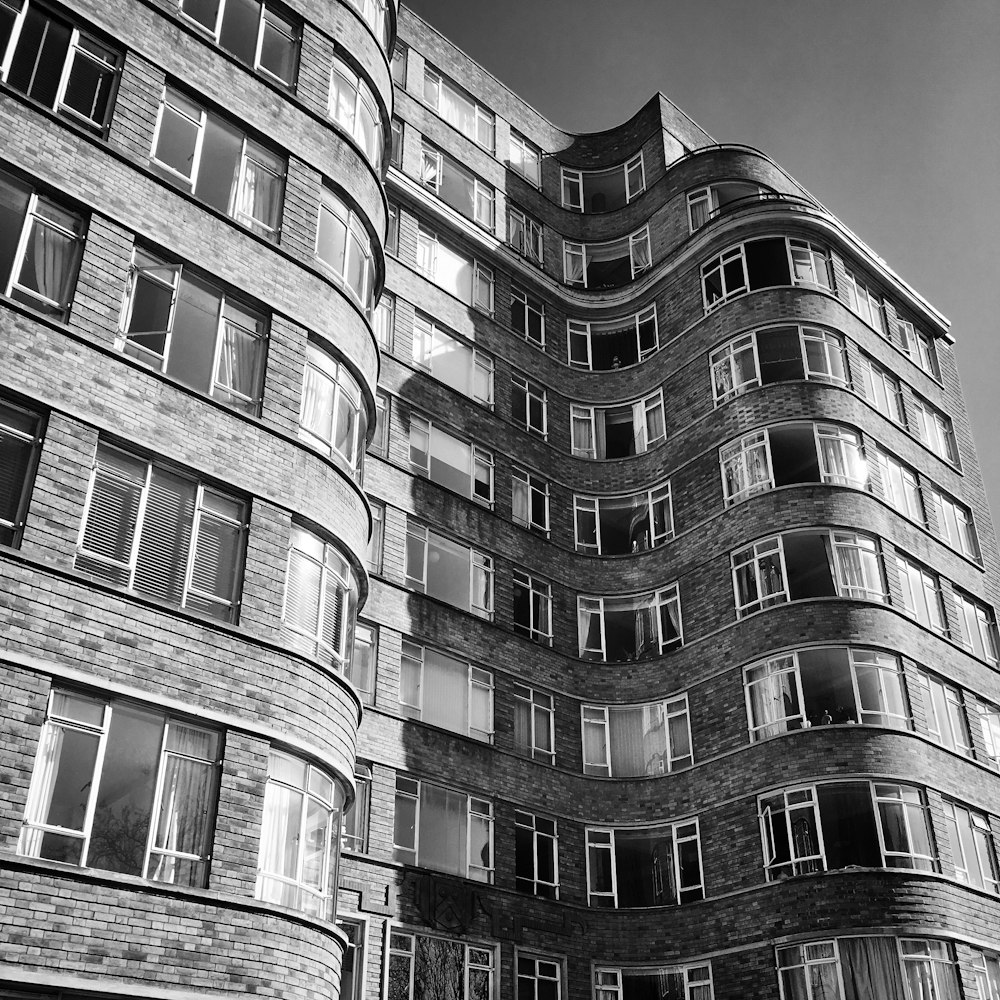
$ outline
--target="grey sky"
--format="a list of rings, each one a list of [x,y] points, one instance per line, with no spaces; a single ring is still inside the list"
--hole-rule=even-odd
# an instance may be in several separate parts
[[[556,124],[572,131],[598,131],[626,119],[660,89],[718,141],[747,143],[769,153],[950,320],[987,489],[996,512],[1000,510],[1000,342],[996,332],[1000,303],[1000,262],[995,235],[1000,231],[1000,2],[994,0],[586,0],[409,0],[408,5]]]

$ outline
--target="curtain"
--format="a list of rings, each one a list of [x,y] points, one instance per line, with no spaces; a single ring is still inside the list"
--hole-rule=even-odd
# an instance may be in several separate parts
[[[594,419],[592,411],[587,410],[583,413],[574,413],[572,417],[573,451],[578,455],[596,457],[594,430]]]
[[[648,232],[644,232],[641,236],[634,236],[630,237],[630,247],[632,271],[633,276],[649,267],[651,263],[651,259]]]
[[[582,245],[566,243],[564,249],[565,280],[569,283],[585,283],[584,256],[584,249]]]
[[[216,385],[232,392],[228,396],[229,401],[245,408],[253,408],[257,390],[257,362],[259,339],[254,333],[228,319],[224,319],[216,378]]]
[[[712,369],[716,395],[721,398],[730,394],[735,389],[731,359],[727,357],[713,364]]]
[[[691,217],[691,221],[693,229],[697,229],[704,225],[709,219],[709,201],[707,199],[689,203]]]
[[[298,889],[282,880],[294,880],[297,874],[299,837],[302,824],[303,796],[301,792],[287,788],[270,781],[266,786],[258,865],[258,896],[265,901],[294,906],[298,903]],[[268,878],[273,875],[279,878]]]
[[[300,422],[303,427],[324,441],[331,442],[333,433],[333,420],[335,381],[311,365],[307,364],[305,371]]]
[[[749,688],[752,718],[755,726],[761,729],[761,736],[772,736],[788,729],[788,719],[799,715],[800,711],[794,673],[786,671],[769,675],[760,681],[753,683]]]
[[[585,766],[592,766],[600,769],[602,773],[612,773],[608,767],[607,724],[603,720],[586,719],[583,724],[583,753]],[[515,717],[515,730],[517,721]]]
[[[610,708],[608,713],[610,736],[610,750],[612,773],[617,777],[641,776],[656,771],[647,771],[646,735],[643,725],[643,707],[633,708]]]
[[[602,620],[602,613],[600,607],[594,606],[589,607],[581,601],[578,612],[578,627],[581,656],[603,656],[604,647],[601,624]]]
[[[41,742],[25,814],[26,822],[42,824],[48,822],[59,772],[59,767],[64,740],[65,730],[57,724],[49,722]],[[20,852],[32,857],[40,857],[44,831],[37,829],[25,828]]]
[[[512,487],[512,515],[514,521],[523,524],[531,523],[530,510],[530,489],[527,484],[519,480],[514,480]]]
[[[203,885],[203,860],[208,853],[211,810],[215,772],[213,763],[202,760],[192,760],[169,754],[164,762],[164,772],[154,838],[147,877],[175,884]],[[195,856],[196,862],[158,853],[162,851],[175,852]]]
[[[440,175],[439,164],[439,156],[423,151],[421,160],[420,179],[421,183],[435,190],[438,188]]]
[[[68,297],[68,289],[73,269],[72,265],[76,249],[76,241],[46,224],[43,220],[35,219],[33,223],[34,230],[32,259],[36,289],[43,297],[62,306],[66,304]],[[26,277],[24,264],[21,271],[22,277]]]
[[[840,952],[846,1000],[906,1000],[895,939],[888,937],[868,937],[864,938],[843,938],[838,941]],[[909,1000],[917,1000],[918,994]]]

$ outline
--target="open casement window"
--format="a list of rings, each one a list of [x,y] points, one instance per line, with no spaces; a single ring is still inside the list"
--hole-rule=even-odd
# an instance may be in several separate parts
[[[554,731],[555,727],[554,700],[552,695],[521,684],[515,684],[513,690],[514,736],[514,748],[517,753],[551,764],[555,764]]]
[[[465,497],[492,507],[494,465],[492,452],[456,438],[425,418],[414,414],[409,419],[409,458],[412,468],[432,481]]]
[[[277,13],[272,5],[254,0],[180,0],[180,10],[185,16],[199,25],[226,51],[269,78],[286,87],[294,87],[300,44],[300,28]]]
[[[927,735],[937,743],[965,756],[973,757],[973,748],[964,701],[960,689],[920,669],[917,675],[923,701]]]
[[[887,335],[887,327],[884,304],[880,296],[859,279],[850,271],[845,269],[845,285],[844,289],[849,306],[861,319],[883,336]]]
[[[959,881],[994,894],[1000,893],[1000,868],[997,857],[995,842],[988,815],[946,799],[943,806],[956,876]]]
[[[492,112],[483,107],[432,66],[425,64],[423,94],[424,101],[446,121],[490,153],[495,151],[495,118]]]
[[[548,534],[549,528],[549,483],[537,476],[515,467],[512,472],[512,521],[522,527]]]
[[[429,318],[418,312],[415,318],[412,345],[412,357],[414,362],[429,371],[433,377],[474,400],[488,406],[493,404],[494,366],[493,358],[469,344],[444,330]]]
[[[433,648],[405,640],[402,644],[399,699],[401,715],[486,742],[493,742],[493,676],[491,672]]]
[[[729,211],[733,211],[773,195],[768,190],[757,184],[745,181],[735,180],[720,182],[688,192],[687,199],[690,232],[694,232],[711,220]]]
[[[916,416],[914,430],[918,438],[937,456],[950,463],[957,465],[959,461],[956,441],[951,419],[930,405],[926,400],[914,395],[913,400],[913,409]]]
[[[549,899],[557,899],[559,895],[558,850],[557,821],[521,811],[515,811],[515,870],[517,891]]]
[[[344,812],[341,839],[341,849],[359,853],[367,853],[372,776],[372,771],[370,765],[359,762],[355,764],[355,797],[353,802]]]
[[[582,705],[582,732],[584,773],[607,777],[631,777],[661,775],[693,764],[688,702],[686,694],[679,697],[638,705]]]
[[[905,557],[897,553],[895,560],[901,595],[900,607],[903,612],[916,620],[924,626],[942,635],[948,635],[948,627],[941,594],[940,579],[937,574]]]
[[[799,787],[760,796],[759,807],[765,868],[768,879],[857,866],[938,871],[937,852],[932,839],[928,809],[922,789],[907,785],[858,781],[829,783]]]
[[[880,448],[874,448],[870,453],[879,473],[882,496],[895,510],[921,526],[925,523],[924,512],[917,472]]]
[[[389,940],[386,1000],[489,1000],[496,995],[496,960],[494,948],[423,934],[402,932],[390,927]]]
[[[272,750],[268,758],[268,774],[265,789],[255,898],[298,910],[322,919],[331,920],[337,887],[342,819],[345,793],[340,783],[318,767],[290,754]]]
[[[104,134],[116,95],[123,59],[121,51],[104,43],[31,0],[5,0],[0,5],[0,81],[41,104]]]
[[[594,1000],[645,1000],[651,996],[672,1000],[714,1000],[710,963],[698,966],[679,966],[611,968],[597,967],[594,971]]]
[[[490,801],[437,785],[425,780],[417,780],[397,773],[396,781],[393,841],[393,857],[395,861],[433,869],[484,882],[493,882],[493,807]]]
[[[587,829],[588,902],[590,906],[619,908],[676,905],[704,898],[698,819],[693,819],[645,829]]]
[[[658,389],[650,395],[634,402],[618,406],[605,408],[571,404],[571,419],[572,452],[575,456],[594,459],[607,459],[620,458],[643,453],[666,438],[665,420],[662,390]]]
[[[939,538],[954,549],[969,558],[981,562],[981,557],[972,512],[967,506],[955,500],[935,487],[926,484],[923,492],[928,513],[927,523],[931,531]]]
[[[681,645],[683,641],[679,592],[677,583],[652,592],[628,597],[594,597],[578,596],[579,656],[584,659],[611,662],[624,662],[655,657]]]
[[[600,371],[607,371],[629,366],[644,360],[658,349],[658,339],[656,305],[652,304],[639,312],[619,320],[588,322],[584,321],[568,320],[568,356],[571,366]]]
[[[839,335],[814,327],[772,327],[739,337],[712,352],[709,358],[716,406],[755,387],[786,381],[806,379],[844,386],[849,383],[844,342]]]
[[[515,423],[525,428],[531,433],[543,438],[547,437],[547,393],[545,388],[537,383],[522,376],[514,375],[512,379],[512,418]]]
[[[589,214],[595,214],[617,210],[633,200],[645,190],[645,177],[642,151],[623,164],[602,170],[583,171],[566,167],[561,168],[562,207]]]
[[[958,615],[958,629],[953,638],[966,649],[995,667],[1000,661],[998,654],[1000,647],[998,640],[996,617],[994,609],[953,588],[953,597]]]
[[[896,321],[896,336],[895,341],[902,351],[927,374],[939,381],[941,377],[934,338],[915,328],[914,324],[897,316]]]
[[[443,290],[455,296],[465,303],[492,314],[494,306],[494,280],[493,271],[478,261],[440,242],[436,234],[430,231],[421,223],[418,228],[416,265],[418,270]]]
[[[670,485],[668,481],[650,490],[635,494],[613,497],[591,497],[575,495],[574,500],[576,544],[578,550],[589,554],[620,555],[646,550],[663,544],[674,536]]]
[[[803,240],[778,236],[759,238],[735,245],[702,265],[701,272],[705,311],[709,312],[736,296],[759,289],[795,285],[817,286],[829,290],[833,289],[832,274],[827,249]]]
[[[85,224],[82,216],[64,208],[9,174],[0,171],[0,286],[4,294],[60,321],[66,320],[75,287],[83,243]]]
[[[103,443],[97,449],[76,552],[75,568],[104,581],[168,603],[194,610],[222,621],[235,622],[238,612],[238,600],[247,518],[246,503],[166,467],[162,467]]]
[[[356,301],[367,318],[372,319],[375,276],[375,263],[370,237],[358,213],[349,208],[332,190],[323,185],[318,220],[316,253],[319,259],[330,267],[345,289]]]
[[[897,425],[905,428],[906,422],[901,385],[898,379],[875,362],[866,355],[861,353],[859,370],[853,386],[877,411]]]
[[[801,531],[764,539],[733,553],[732,560],[737,618],[781,603],[823,597],[839,597],[885,602],[886,593],[881,564],[881,555],[876,539],[853,532],[827,531]]]
[[[491,231],[494,227],[494,189],[455,160],[428,143],[425,138],[422,147],[420,182],[447,204],[464,216]]]
[[[407,586],[458,608],[486,618],[493,617],[493,558],[441,535],[420,524],[412,523],[408,525],[405,553],[405,578]]]
[[[222,735],[136,703],[84,696],[70,691],[52,689],[28,796],[18,854],[74,865],[121,873],[182,886],[205,887],[208,878],[222,751]]]
[[[567,284],[596,289],[611,288],[625,285],[652,265],[648,225],[629,236],[603,243],[586,244],[563,240],[564,280]]]
[[[544,349],[545,345],[545,306],[543,301],[512,285],[511,290],[511,326],[518,334],[537,347]]]
[[[536,264],[541,265],[543,256],[543,234],[542,225],[516,206],[508,205],[507,218],[507,240],[510,245],[517,253]]]
[[[744,673],[747,707],[751,741],[758,741],[786,732],[814,726],[854,723],[904,729],[912,728],[902,670],[897,657],[876,650],[838,647],[818,647],[797,650],[748,667]]]
[[[544,645],[552,645],[552,606],[551,585],[524,571],[515,570],[513,576],[513,622],[515,630]]]
[[[0,545],[16,546],[20,544],[33,481],[41,445],[43,420],[39,415],[0,399]]]
[[[293,649],[321,660],[344,672],[353,644],[353,633],[358,593],[357,581],[349,563],[334,544],[297,525],[292,525],[289,548],[285,596],[281,630],[283,637]]]
[[[541,188],[541,177],[540,170],[541,150],[515,131],[511,130],[509,146],[508,167],[537,188]]]
[[[136,247],[126,289],[117,345],[123,352],[154,367],[193,389],[253,415],[259,411],[268,323],[264,314],[228,294],[184,265],[171,263]]]
[[[353,138],[370,164],[380,173],[382,163],[384,136],[381,112],[373,91],[366,81],[347,63],[335,56],[332,67],[329,104],[329,116]]]
[[[378,653],[378,626],[358,622],[355,627],[351,654],[345,673],[346,677],[355,687],[363,704],[374,705],[376,673]]]
[[[159,110],[151,151],[151,165],[158,173],[192,193],[194,197],[241,223],[268,240],[278,241],[286,164],[285,159],[251,139],[237,127],[213,112],[207,110],[172,87],[166,85]]]

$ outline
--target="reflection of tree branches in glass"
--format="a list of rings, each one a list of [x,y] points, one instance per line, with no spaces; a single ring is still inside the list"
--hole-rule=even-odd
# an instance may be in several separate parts
[[[464,1000],[464,945],[428,937],[417,937],[414,976],[414,1000]]]
[[[149,828],[149,814],[147,810],[136,811],[129,805],[118,811],[100,810],[95,814],[88,858],[88,866],[110,871],[141,875]]]

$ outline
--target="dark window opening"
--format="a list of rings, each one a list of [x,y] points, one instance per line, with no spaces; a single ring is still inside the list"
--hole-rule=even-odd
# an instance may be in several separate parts
[[[745,244],[746,262],[750,290],[792,284],[785,238],[777,237],[749,241]]]

